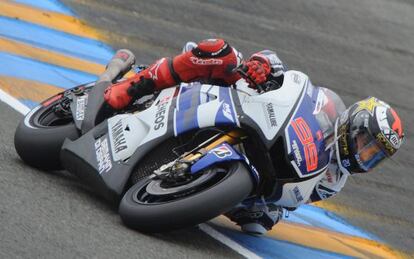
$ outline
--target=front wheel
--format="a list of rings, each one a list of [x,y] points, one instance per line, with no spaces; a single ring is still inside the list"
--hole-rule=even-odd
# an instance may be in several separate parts
[[[191,226],[207,221],[226,212],[243,200],[250,194],[253,189],[253,181],[249,171],[243,163],[239,162],[233,162],[216,166],[199,173],[193,180],[180,183],[172,184],[162,180],[155,180],[148,177],[141,180],[131,187],[125,194],[120,204],[119,212],[122,220],[128,227],[144,232],[164,232]]]

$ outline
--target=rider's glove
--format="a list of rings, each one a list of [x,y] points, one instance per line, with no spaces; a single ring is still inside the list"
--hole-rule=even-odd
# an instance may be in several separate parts
[[[134,78],[123,81],[113,85],[109,87],[105,90],[104,97],[105,101],[113,108],[117,110],[122,109],[129,105],[135,100],[145,95],[151,94],[154,92],[155,86],[154,82],[150,79],[147,79],[141,76],[138,81]]]
[[[260,60],[254,59],[250,59],[243,64],[242,69],[245,73],[245,78],[249,83],[250,87],[255,87],[255,85],[260,85],[266,82],[267,78],[270,73],[270,66],[268,62]]]

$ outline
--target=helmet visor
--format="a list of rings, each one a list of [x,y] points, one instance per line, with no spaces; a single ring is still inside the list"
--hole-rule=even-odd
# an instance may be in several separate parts
[[[355,151],[355,157],[357,161],[360,166],[360,168],[367,172],[371,170],[387,157],[385,152],[381,148],[376,140],[366,131],[362,131],[355,135],[353,140]]]

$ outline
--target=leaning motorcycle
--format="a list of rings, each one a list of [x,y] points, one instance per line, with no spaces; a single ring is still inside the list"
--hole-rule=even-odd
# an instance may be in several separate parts
[[[139,99],[122,111],[114,111],[108,108],[103,99],[104,90],[112,83],[119,80],[118,75],[130,69],[135,59],[129,51],[121,50],[115,57],[97,82],[83,85],[67,90],[48,99],[28,113],[19,125],[15,134],[15,146],[18,154],[27,164],[45,170],[65,169],[77,176],[108,200],[119,204],[119,213],[123,222],[130,227],[145,232],[163,232],[199,224],[226,212],[249,197],[262,196],[276,204],[285,207],[297,207],[308,199],[315,183],[320,180],[331,156],[323,137],[319,137],[321,129],[320,121],[315,113],[320,105],[322,91],[313,86],[306,75],[297,71],[286,71],[283,86],[267,86],[261,94],[249,88],[244,80],[239,80],[233,88],[199,83],[182,84]]]

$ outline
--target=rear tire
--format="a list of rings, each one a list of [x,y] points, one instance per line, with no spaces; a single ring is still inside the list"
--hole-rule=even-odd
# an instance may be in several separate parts
[[[253,181],[249,171],[243,163],[239,162],[234,162],[227,164],[226,172],[217,172],[214,174],[225,174],[215,182],[212,180],[209,186],[205,186],[196,192],[187,194],[185,193],[174,198],[170,198],[166,201],[161,198],[157,201],[156,197],[154,198],[149,198],[147,202],[141,198],[143,193],[152,180],[147,177],[141,180],[131,187],[125,194],[120,204],[119,213],[124,224],[131,228],[144,232],[164,232],[196,225],[209,220],[226,212],[232,208],[247,197],[253,189]]]
[[[65,118],[64,120],[58,121],[54,118],[47,118],[51,121],[56,120],[50,125],[44,125],[41,119],[46,116],[53,117],[52,107],[61,99],[58,99],[45,106],[40,105],[27,114],[23,120],[21,121],[16,130],[14,140],[16,151],[23,161],[31,166],[44,170],[57,170],[62,169],[59,156],[60,156],[60,150],[64,140],[68,138],[72,140],[79,138],[79,133],[72,119],[70,118]]]

